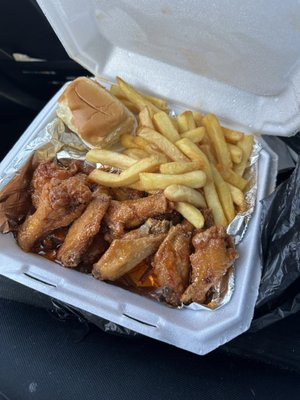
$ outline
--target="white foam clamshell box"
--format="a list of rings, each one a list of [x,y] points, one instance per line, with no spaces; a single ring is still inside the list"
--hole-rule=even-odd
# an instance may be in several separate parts
[[[210,1],[134,0],[37,0],[71,58],[77,61],[95,75],[112,79],[118,74],[139,88],[166,98],[171,102],[187,108],[215,112],[227,126],[250,132],[288,136],[299,130],[300,124],[300,57],[300,8],[297,2],[286,4],[278,0],[272,2],[227,0]],[[262,140],[263,147],[258,164],[258,187],[256,207],[245,236],[238,248],[240,255],[235,271],[235,290],[229,303],[215,311],[204,310],[172,309],[157,302],[60,266],[34,254],[25,254],[17,245],[12,235],[0,235],[0,273],[20,283],[84,310],[146,335],[198,354],[205,354],[247,330],[251,322],[259,285],[261,270],[259,255],[261,206],[259,201],[273,190],[277,164],[276,156]],[[0,174],[6,169],[8,164],[18,153],[55,115],[56,102],[61,90],[40,113],[1,163]]]

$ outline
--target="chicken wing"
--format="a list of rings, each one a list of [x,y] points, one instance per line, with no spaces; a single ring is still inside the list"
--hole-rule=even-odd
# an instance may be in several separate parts
[[[67,267],[76,267],[80,262],[87,249],[91,243],[94,236],[100,231],[101,222],[110,202],[110,197],[104,194],[96,195],[79,218],[75,220],[70,228],[63,244],[60,248],[57,255],[57,259],[62,262],[63,265]]]
[[[129,200],[120,202],[116,201],[112,201],[106,214],[105,219],[109,229],[109,233],[105,236],[108,241],[122,237],[126,229],[135,228],[151,217],[168,212],[168,202],[162,192],[154,195],[134,200]]]
[[[91,273],[93,265],[107,249],[109,245],[105,240],[104,237],[103,233],[100,231],[93,239],[90,245],[87,249],[85,253],[81,258],[81,260],[76,269],[77,270],[84,273]]]
[[[192,242],[196,252],[190,256],[192,271],[191,283],[182,295],[181,299],[183,303],[188,303],[192,302],[205,303],[207,292],[215,285],[217,284],[227,271],[233,264],[238,255],[237,251],[235,250],[232,238],[227,234],[225,228],[221,226],[213,226],[205,231],[197,233],[193,238]]]
[[[185,222],[172,227],[156,253],[152,264],[153,268],[153,275],[159,290],[158,290],[160,297],[168,303],[175,306],[179,306],[181,296],[188,285],[189,281],[190,265],[190,261],[189,257],[191,248],[191,241],[193,229],[193,226],[187,222]]]
[[[103,280],[109,280],[113,281],[118,279],[131,270],[149,256],[155,253],[166,236],[170,225],[157,220],[151,219],[138,229],[127,233],[120,239],[114,239],[109,248],[96,264],[94,264],[92,274],[97,278]]]
[[[53,178],[45,184],[42,190],[36,211],[31,215],[27,217],[25,221],[20,227],[17,237],[18,244],[25,251],[30,251],[39,239],[46,236],[52,231],[61,227],[68,226],[77,218],[81,215],[85,208],[92,198],[92,193],[84,181],[83,176],[74,176],[64,180],[60,180]]]
[[[39,203],[39,199],[43,188],[46,183],[49,183],[52,178],[55,178],[60,180],[64,180],[73,176],[79,172],[79,161],[72,160],[66,167],[60,164],[55,160],[51,161],[41,162],[34,171],[31,183],[31,186],[33,190],[32,197],[32,202],[34,207],[37,208]]]

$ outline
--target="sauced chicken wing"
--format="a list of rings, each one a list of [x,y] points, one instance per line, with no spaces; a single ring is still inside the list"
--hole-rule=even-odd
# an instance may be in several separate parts
[[[154,278],[157,283],[161,296],[166,302],[175,306],[179,305],[181,296],[188,285],[189,281],[190,261],[189,257],[191,248],[191,239],[193,230],[193,226],[187,222],[185,222],[172,227],[156,253],[152,265]]]
[[[24,251],[30,251],[37,241],[48,234],[52,231],[61,227],[70,225],[74,220],[80,216],[91,199],[92,193],[85,183],[83,176],[75,176],[64,180],[60,180],[53,178],[45,184],[42,190],[36,211],[32,215],[28,216],[23,224],[20,228],[18,234],[17,239],[20,246]]]
[[[120,239],[115,239],[105,253],[95,265],[94,263],[92,274],[97,278],[103,280],[109,280],[113,281],[118,279],[131,270],[149,256],[155,253],[166,236],[170,224],[163,224],[162,221],[158,221],[151,219],[148,223],[133,231],[127,233]],[[151,232],[158,232],[156,233],[149,233]]]
[[[103,233],[100,231],[93,239],[86,251],[80,262],[76,268],[79,271],[85,273],[91,273],[93,265],[99,258],[107,249],[109,245],[105,240],[104,237]]]
[[[120,202],[116,201],[112,201],[105,217],[105,220],[110,231],[106,237],[108,241],[112,241],[114,239],[122,237],[124,235],[125,229],[131,229],[137,227],[150,217],[151,217],[168,212],[168,202],[162,192],[154,195],[134,200],[129,200]]]
[[[67,267],[76,267],[80,262],[82,257],[91,243],[94,236],[100,231],[101,222],[110,202],[110,197],[104,194],[98,194],[89,204],[80,217],[74,222],[70,228],[63,244],[58,251],[57,259],[62,262],[63,265]]]
[[[238,254],[234,247],[232,239],[226,232],[225,228],[221,226],[213,226],[205,231],[196,234],[193,238],[192,242],[196,252],[190,256],[192,267],[192,274],[191,283],[181,297],[182,302],[187,303],[193,302],[204,303],[205,301],[208,290],[218,283],[223,276],[227,272],[228,268],[232,266],[234,261],[238,256]]]
[[[39,199],[43,188],[46,183],[49,183],[52,178],[55,178],[60,180],[64,180],[73,176],[80,170],[79,162],[72,160],[66,167],[54,160],[50,161],[41,162],[34,171],[32,180],[31,185],[33,190],[32,197],[32,202],[34,207],[37,208],[39,203]]]

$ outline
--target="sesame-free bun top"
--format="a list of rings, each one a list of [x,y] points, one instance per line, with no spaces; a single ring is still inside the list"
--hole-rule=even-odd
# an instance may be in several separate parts
[[[70,83],[63,92],[58,101],[57,114],[72,131],[78,134],[85,143],[91,147],[108,147],[118,141],[119,137],[122,133],[130,133],[134,126],[134,117],[130,112],[116,97],[112,95],[98,83],[86,77],[79,77]]]

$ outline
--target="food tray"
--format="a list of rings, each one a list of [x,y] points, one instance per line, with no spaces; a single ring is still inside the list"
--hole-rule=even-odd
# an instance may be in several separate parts
[[[258,180],[257,203],[245,236],[238,248],[240,257],[235,264],[235,289],[230,302],[223,307],[215,311],[205,310],[174,309],[115,286],[95,280],[92,276],[81,274],[76,271],[64,268],[35,254],[25,253],[19,248],[11,234],[0,235],[0,274],[59,300],[143,334],[152,337],[198,354],[205,354],[238,335],[248,329],[252,318],[260,280],[261,266],[259,257],[260,235],[260,213],[261,209],[259,201],[273,190],[275,181],[275,173],[277,169],[277,158],[261,139],[262,149],[258,164]],[[12,159],[17,159],[19,150],[31,141],[55,116],[56,102],[62,90],[53,97],[28,128],[0,164],[0,177]]]

